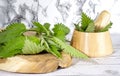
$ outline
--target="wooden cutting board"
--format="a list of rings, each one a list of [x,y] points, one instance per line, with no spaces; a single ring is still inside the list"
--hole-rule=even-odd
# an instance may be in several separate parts
[[[54,71],[58,69],[58,67],[65,68],[70,66],[72,62],[72,60],[71,56],[63,52],[62,53],[62,59],[59,59],[52,55],[53,54],[48,54],[47,52],[47,54],[31,55],[20,55],[12,57],[10,57],[6,59],[0,59],[0,70],[8,71],[10,72],[25,73],[46,73]]]

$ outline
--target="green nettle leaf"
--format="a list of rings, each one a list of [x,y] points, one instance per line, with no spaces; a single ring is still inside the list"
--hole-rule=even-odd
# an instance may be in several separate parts
[[[21,48],[22,49],[24,45],[24,44],[25,37],[24,36],[20,36],[15,38],[11,40],[10,40],[3,45],[5,46],[3,46],[1,51],[0,52],[0,58],[4,58],[16,55],[17,54],[22,54]]]
[[[48,23],[44,23],[44,27],[48,30],[50,31],[50,24]]]
[[[81,31],[81,29],[79,25],[79,22],[78,24],[74,24],[75,28],[77,31]]]
[[[40,46],[40,44],[35,44],[37,43],[33,41],[35,40],[30,40],[26,37],[25,43],[23,48],[22,51],[23,54],[36,54],[41,52],[45,49],[44,46]]]
[[[54,33],[54,37],[55,36],[60,39],[64,41],[65,41],[65,37],[70,31],[70,29],[63,24],[59,23],[57,24],[55,24],[53,29],[52,29]]]
[[[109,30],[110,27],[111,29],[112,23],[111,21],[107,26],[101,29],[100,32],[104,32]]]
[[[41,37],[42,40],[41,41],[42,45],[44,45],[45,49],[43,49],[50,53],[54,55],[59,58],[61,58],[61,55],[59,51],[57,50],[59,50],[58,45],[57,45],[53,42],[50,40],[48,39],[50,38],[44,39],[46,38]]]
[[[49,30],[46,30],[48,29],[44,27],[47,25],[44,26],[38,22],[33,22],[33,24],[37,27],[36,30],[40,33],[46,33],[47,35],[51,34],[49,32]],[[47,26],[48,28],[48,25]]]
[[[81,28],[85,31],[89,24],[90,23],[94,21],[83,12],[82,13],[82,17],[81,20],[82,18],[81,24]]]
[[[24,44],[24,36],[22,36],[23,34],[26,30],[25,25],[21,23],[15,23],[8,25],[6,29],[1,32],[0,33],[0,51],[1,49],[0,54],[0,58],[4,58],[16,55],[16,54],[20,54],[23,52],[21,50]]]
[[[40,38],[35,36],[26,36],[26,39],[28,39],[33,42],[37,44],[40,44]]]
[[[58,44],[61,48],[61,50],[62,48],[64,52],[68,53],[72,56],[80,58],[88,58],[87,55],[84,54],[79,51],[71,46],[65,43],[61,40],[56,37],[54,37],[50,39],[52,40]]]
[[[59,48],[58,44],[56,44],[53,40],[49,39],[47,39],[48,44],[51,45],[55,46],[59,49],[57,50],[60,50],[60,46]]]
[[[0,32],[0,44],[8,41],[15,38],[15,37],[19,36],[24,32],[26,31],[25,25],[21,23],[15,23],[8,25],[8,26],[4,31]]]
[[[61,54],[58,50],[58,48],[54,45],[50,45],[50,49],[51,49],[50,53],[51,53],[57,57],[60,58],[62,58]]]
[[[54,36],[62,40],[63,41],[65,41],[65,36],[67,36],[63,33],[65,32],[59,31],[60,32],[56,34],[55,32]]]
[[[44,23],[44,26],[51,35],[52,33],[50,29],[50,24],[48,23]]]
[[[109,24],[105,27],[99,30],[95,27],[94,22],[94,21],[83,12],[82,11],[81,22],[81,26],[79,25],[80,21],[78,24],[74,24],[75,26],[75,30],[83,32],[104,32],[109,30],[109,27],[110,29],[112,25],[111,21],[110,24]]]
[[[89,23],[89,24],[86,30],[84,31],[87,32],[94,32],[95,30],[95,26],[93,22]]]
[[[43,25],[38,22],[33,22],[33,23],[36,27],[32,29],[29,29],[36,32],[37,34],[38,35],[30,36],[26,36],[22,34],[25,32],[30,30],[26,30],[25,25],[21,23],[14,23],[8,26],[4,31],[0,32],[0,58],[5,58],[13,56],[20,54],[37,54],[43,51],[47,51],[47,52],[52,54],[59,58],[63,57],[61,56],[61,52],[62,50],[71,55],[75,57],[87,58],[87,56],[82,53],[81,53],[77,50],[71,46],[65,43],[65,36],[70,32],[69,28],[65,26],[66,25],[60,23],[56,24],[55,25],[53,29],[52,30],[51,32],[50,28],[50,24],[48,23],[46,23]],[[55,33],[52,33],[53,32]]]

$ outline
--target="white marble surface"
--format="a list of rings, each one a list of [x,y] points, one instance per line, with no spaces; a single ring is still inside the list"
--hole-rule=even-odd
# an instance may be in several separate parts
[[[50,73],[44,74],[21,74],[13,73],[2,71],[0,71],[0,76],[70,76],[68,75],[77,76],[120,76],[120,34],[112,34],[112,39],[114,51],[112,55],[104,57],[98,58],[92,58],[89,60],[85,60],[75,59],[74,57],[73,62],[72,66],[71,66],[68,68],[63,69],[59,69],[56,71]]]
[[[0,27],[4,27],[13,22],[20,22],[25,23],[27,27],[32,27],[32,25],[31,21],[38,21],[42,23],[46,22],[50,22],[53,26],[54,23],[59,23],[61,22],[65,24],[65,25],[70,27],[72,33],[74,27],[73,23],[78,23],[76,22],[80,21],[80,15],[82,11],[86,12],[91,18],[95,19],[96,16],[103,10],[108,10],[111,14],[111,20],[113,23],[113,25],[111,29],[110,30],[111,33],[120,33],[120,29],[119,31],[120,25],[120,9],[119,11],[120,4],[120,0],[0,0]]]

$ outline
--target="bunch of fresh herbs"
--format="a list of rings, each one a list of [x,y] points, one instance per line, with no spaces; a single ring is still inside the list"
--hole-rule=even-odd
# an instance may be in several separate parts
[[[65,26],[65,25],[61,23],[55,24],[53,29],[51,31],[50,26],[50,24],[48,23],[43,24],[43,25],[38,22],[33,22],[33,24],[35,27],[30,29],[26,29],[25,25],[22,23],[15,23],[11,24],[5,29],[1,32],[0,33],[0,58],[5,58],[17,55],[21,55],[21,54],[25,55],[28,54],[26,55],[35,54],[40,54],[42,52],[47,52],[52,54],[59,58],[63,57],[61,55],[61,51],[63,51],[71,55],[72,56],[80,58],[87,58],[87,56],[74,48],[68,44],[66,42],[65,36],[70,32],[69,28]],[[27,36],[23,34],[26,32],[29,31],[33,31],[37,33],[34,35]],[[86,28],[85,26],[84,29]]]
[[[99,30],[96,30],[96,28],[94,24],[94,20],[89,17],[83,12],[82,13],[81,18],[81,22],[77,23],[79,24],[74,24],[75,26],[75,30],[83,32],[103,32],[108,31],[109,28],[111,28],[112,24],[111,22],[105,27]]]

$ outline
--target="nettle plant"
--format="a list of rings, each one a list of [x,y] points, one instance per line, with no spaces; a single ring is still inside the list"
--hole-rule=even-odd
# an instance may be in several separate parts
[[[104,32],[109,30],[110,27],[111,29],[112,23],[111,21],[110,23],[110,16],[109,12],[105,11],[102,11],[101,13],[95,21],[88,16],[83,12],[82,11],[81,20],[78,24],[74,24],[75,26],[75,30],[83,32]]]
[[[33,22],[34,28],[28,29],[26,29],[25,25],[22,23],[15,23],[11,24],[5,29],[0,32],[0,58],[5,58],[17,55],[24,55],[39,54],[43,54],[40,52],[46,52],[50,53],[59,58],[62,58],[61,53],[61,51],[65,52],[69,54],[74,57],[83,58],[89,58],[86,55],[74,48],[68,44],[67,45],[65,36],[70,32],[70,29],[63,24],[61,23],[55,24],[52,30],[50,28],[50,24],[48,23],[43,24],[43,25],[38,22]],[[26,36],[24,33],[29,31],[33,31],[37,33],[34,35]]]

